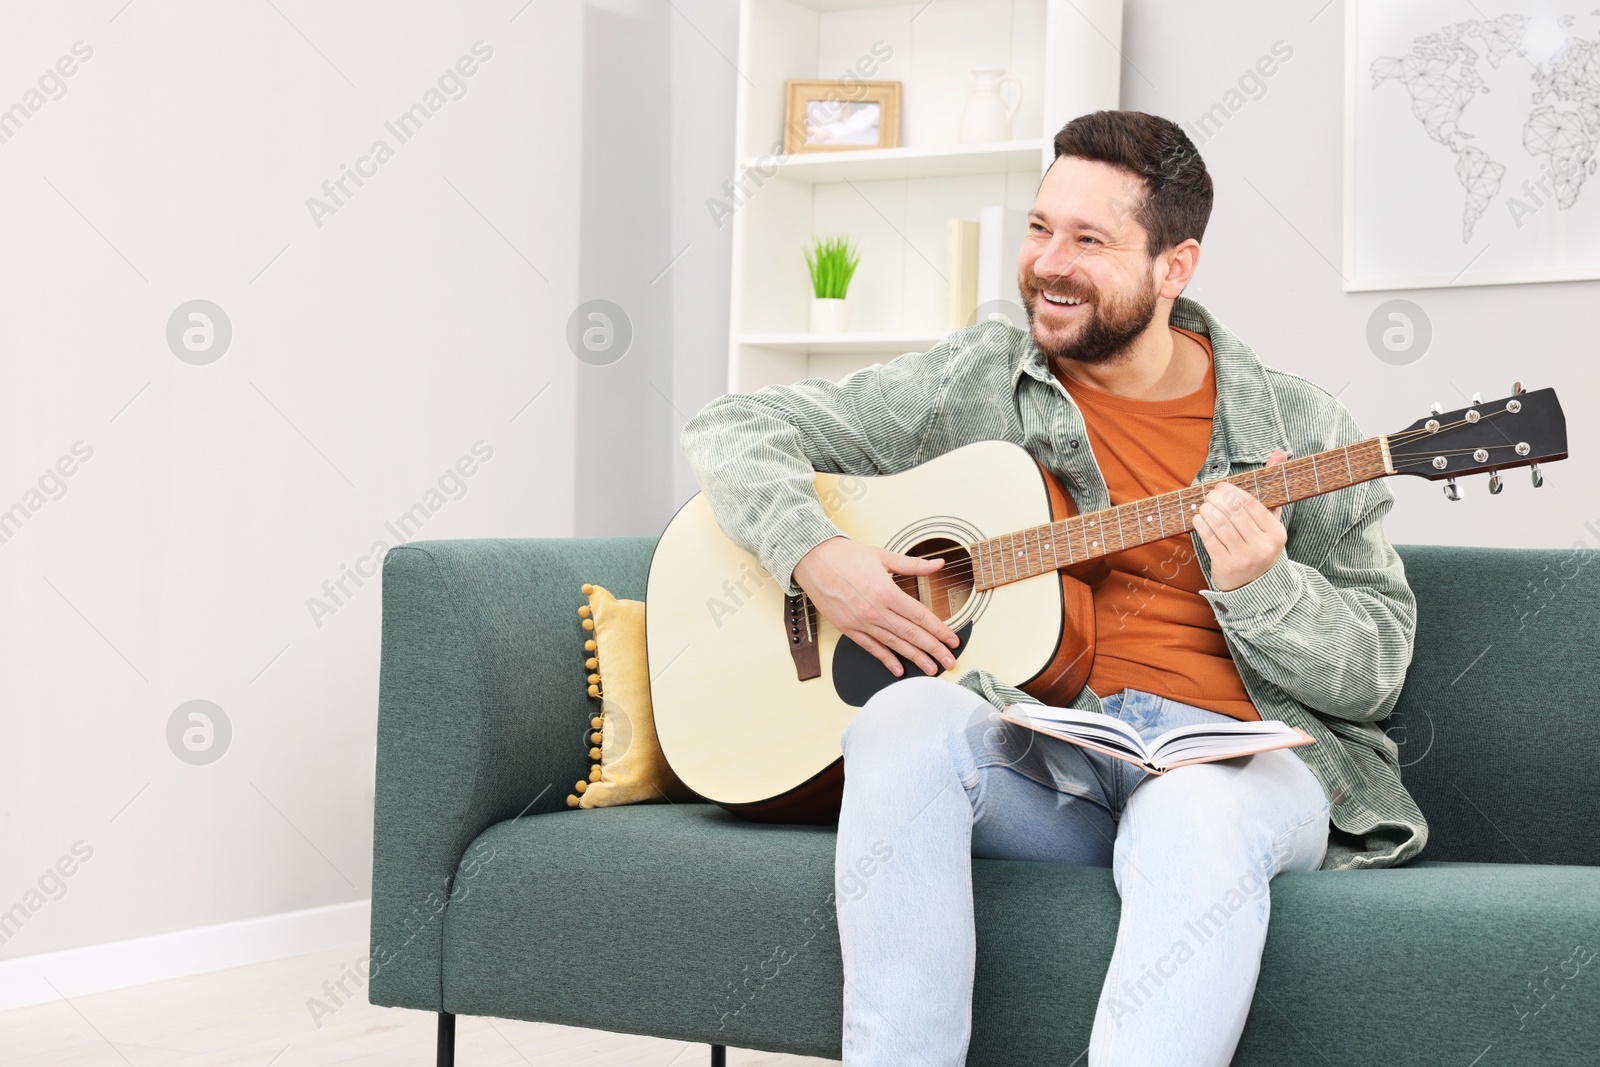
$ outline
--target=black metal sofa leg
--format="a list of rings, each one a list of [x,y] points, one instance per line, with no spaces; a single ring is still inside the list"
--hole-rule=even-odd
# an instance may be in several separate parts
[[[439,1012],[438,1017],[437,1046],[437,1067],[454,1067],[455,1059],[454,1053],[456,1016],[451,1013]]]
[[[456,1016],[451,1013],[439,1012],[438,1017],[437,1058],[437,1067],[454,1067],[454,1045]],[[711,1045],[711,1067],[726,1067],[726,1047],[722,1045]]]

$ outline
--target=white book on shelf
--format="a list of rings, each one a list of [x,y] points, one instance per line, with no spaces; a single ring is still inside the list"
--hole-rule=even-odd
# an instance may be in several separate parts
[[[974,315],[977,305],[977,284],[979,224],[968,220],[950,219],[947,224],[946,275],[947,286],[945,328],[949,330],[965,327]]]
[[[1021,296],[1017,286],[1017,261],[1026,232],[1026,211],[998,206],[985,206],[979,210],[978,269],[976,305],[979,309],[995,301],[1005,300],[1021,307]]]

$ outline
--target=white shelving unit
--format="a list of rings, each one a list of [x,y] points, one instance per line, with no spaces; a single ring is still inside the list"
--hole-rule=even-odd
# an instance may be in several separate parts
[[[940,0],[888,5],[875,0],[741,0],[733,249],[728,381],[730,390],[743,391],[817,375],[836,379],[854,369],[936,344],[944,333],[946,222],[953,217],[974,220],[986,204],[1025,209],[1031,205],[1039,178],[1053,157],[1053,134],[1073,116],[1119,105],[1121,0]],[[902,82],[901,148],[781,156],[786,80],[842,78]],[[802,251],[813,235],[848,234],[862,252],[850,293],[851,333],[807,334],[811,285]],[[972,68],[1001,67],[1023,84],[1023,101],[1012,123],[1013,140],[984,144],[958,144],[957,130],[972,87]]]

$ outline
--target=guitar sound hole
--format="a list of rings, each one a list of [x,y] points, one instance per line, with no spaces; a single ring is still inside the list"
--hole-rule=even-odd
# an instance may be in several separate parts
[[[973,572],[970,554],[959,543],[944,537],[935,537],[918,542],[902,554],[926,558],[938,557],[944,559],[944,566],[928,575],[894,575],[893,580],[901,590],[919,601],[946,622],[956,619],[971,597],[973,589]]]
[[[893,580],[901,590],[914,598],[947,623],[956,620],[973,595],[973,577],[970,555],[959,543],[949,538],[938,537],[924,540],[903,551],[906,555],[944,558],[944,566],[928,575],[894,575]],[[847,705],[860,707],[878,691],[903,678],[924,676],[923,668],[896,652],[904,673],[898,678],[874,656],[849,638],[842,635],[833,653],[832,676],[836,692]],[[967,645],[972,627],[972,619],[953,627],[959,644],[951,651],[958,657]]]

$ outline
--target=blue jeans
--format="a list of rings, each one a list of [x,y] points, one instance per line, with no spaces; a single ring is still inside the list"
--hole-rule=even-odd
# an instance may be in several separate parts
[[[1008,723],[974,692],[942,678],[908,676],[874,695],[844,730],[845,786],[836,846],[836,905],[844,968],[843,1063],[848,1067],[962,1065],[969,1045],[975,952],[971,856],[1110,867],[1123,904],[1116,945],[1097,1006],[1087,1066],[1229,1063],[1251,1004],[1269,917],[1268,881],[1279,872],[1317,870],[1328,846],[1328,805],[1319,782],[1293,750],[1280,750],[1149,775],[1135,766]],[[1149,739],[1169,728],[1228,717],[1131,689],[1103,700],[1104,708]],[[1063,1048],[1063,1065],[1080,1052]]]

